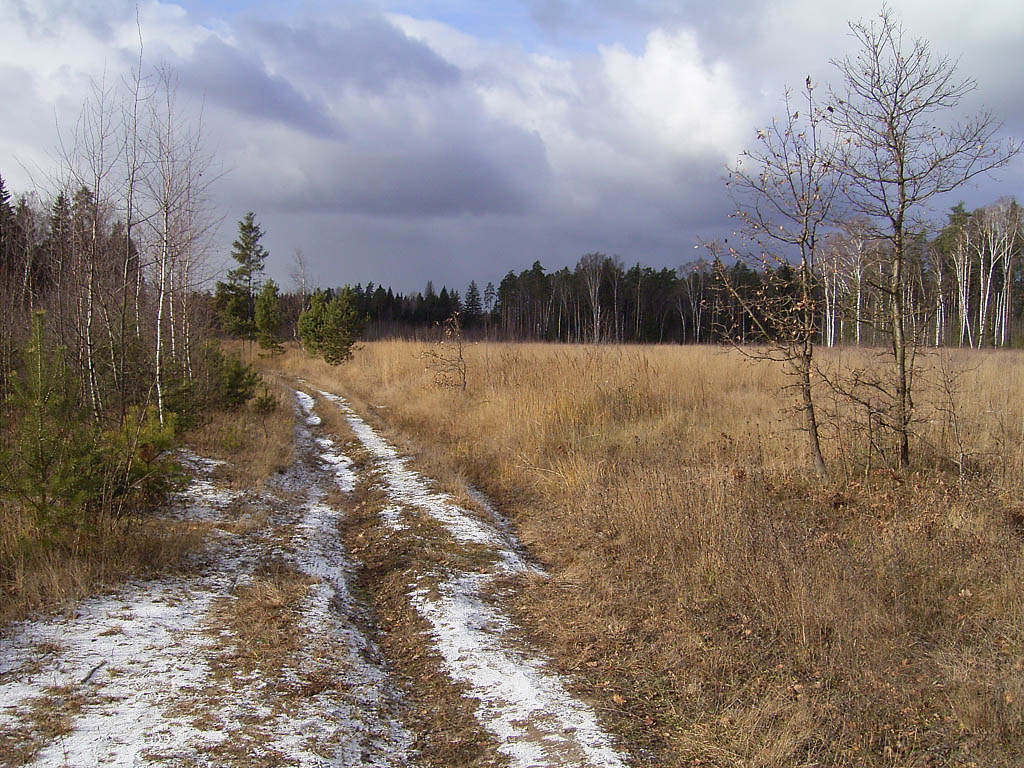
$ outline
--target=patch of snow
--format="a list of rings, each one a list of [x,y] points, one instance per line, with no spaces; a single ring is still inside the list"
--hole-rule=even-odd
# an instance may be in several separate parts
[[[424,478],[406,466],[409,459],[398,454],[397,450],[381,437],[351,409],[343,398],[320,390],[319,394],[339,407],[357,438],[382,467],[389,495],[396,504],[415,506],[442,524],[451,536],[459,543],[480,545],[493,549],[508,570],[517,571],[531,568],[518,552],[516,543],[495,525],[478,517],[456,504],[449,494],[432,491]]]
[[[390,529],[398,532],[406,529],[407,525],[402,520],[403,507],[396,505],[384,507],[379,513],[382,520]]]
[[[163,706],[184,689],[200,685],[209,673],[202,650],[209,641],[196,630],[210,604],[212,594],[194,591],[187,585],[148,584],[142,584],[122,595],[86,601],[80,605],[74,618],[24,624],[15,636],[0,645],[0,666],[5,681],[0,687],[7,722],[14,721],[14,712],[29,699],[45,697],[49,687],[66,686],[71,693],[84,692],[87,701],[71,732],[43,749],[31,765],[133,765],[148,747],[158,743],[162,749],[184,754],[187,743],[201,735],[194,727],[167,722],[162,713]],[[39,659],[38,646],[45,643],[60,649]]]
[[[319,426],[322,422],[321,418],[315,412],[315,401],[311,396],[304,392],[296,390],[296,395],[300,406],[305,416],[306,424],[310,426]]]
[[[440,585],[438,599],[431,598],[427,589],[418,589],[410,593],[417,611],[430,622],[447,670],[455,680],[467,684],[480,701],[480,714],[483,724],[502,741],[500,748],[517,766],[538,766],[587,765],[621,768],[624,764],[598,723],[592,710],[570,694],[559,677],[545,670],[541,661],[518,652],[509,647],[507,636],[513,628],[508,617],[479,598],[492,576],[488,574],[462,574]]]
[[[337,449],[334,442],[331,438],[324,436],[313,437],[308,434],[304,436],[308,442],[312,442],[319,449],[318,454],[319,460],[334,473],[336,483],[342,492],[350,492],[354,490],[357,478],[352,469],[353,463],[349,457]],[[302,413],[308,426],[318,426],[322,423],[322,419],[315,411],[315,400],[308,394],[300,390],[295,390],[295,394]]]

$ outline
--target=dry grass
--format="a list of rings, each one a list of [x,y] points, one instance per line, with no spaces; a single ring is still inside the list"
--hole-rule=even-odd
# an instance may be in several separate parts
[[[1018,500],[1024,481],[1024,356],[1017,353],[952,355],[961,379],[952,400],[942,392],[939,358],[931,358],[918,385],[917,466],[900,474],[881,465],[858,426],[858,414],[839,404],[823,435],[835,480],[824,487],[808,479],[802,434],[792,428],[779,370],[718,349],[470,345],[468,392],[436,388],[411,342],[365,344],[351,363],[334,369],[291,350],[274,367],[346,395],[374,422],[414,442],[420,463],[454,485],[463,477],[487,490],[514,519],[523,541],[550,570],[551,580],[521,585],[516,609],[521,620],[592,697],[610,702],[604,716],[645,764],[675,766],[863,765],[868,766],[1020,765],[1024,760],[1024,509]]]
[[[312,580],[282,562],[270,562],[257,572],[252,580],[239,587],[235,594],[218,602],[212,610],[211,623],[218,634],[226,630],[230,639],[224,641],[222,651],[214,665],[215,676],[225,679],[256,671],[266,680],[281,681],[283,669],[302,646],[301,609]]]
[[[211,413],[205,421],[190,431],[186,437],[187,442],[201,455],[226,461],[227,465],[223,468],[224,480],[237,489],[257,489],[269,478],[286,469],[293,461],[293,443],[294,413],[291,404],[290,392],[286,394],[279,384],[268,381],[268,388],[278,401],[277,407],[270,413],[258,413],[251,404],[235,411],[218,411]]]
[[[77,530],[44,535],[36,527],[35,517],[17,508],[7,507],[0,510],[0,628],[35,613],[50,613],[68,609],[84,598],[133,578],[147,578],[176,566],[188,552],[194,551],[201,542],[201,531],[188,523],[162,519],[124,520],[105,518],[96,521],[91,530]]]

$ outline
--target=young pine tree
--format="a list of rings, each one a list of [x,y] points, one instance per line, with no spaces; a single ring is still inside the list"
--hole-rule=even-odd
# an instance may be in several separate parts
[[[277,333],[282,323],[283,319],[278,287],[273,280],[268,280],[264,285],[255,302],[254,319],[257,340],[261,348],[268,350],[272,354],[280,354],[284,349],[277,337]]]
[[[351,287],[346,286],[341,292],[332,296],[328,292],[316,291],[311,298],[310,307],[299,315],[298,328],[300,340],[308,353],[321,355],[330,365],[337,365],[350,357],[353,346],[365,327],[366,316],[358,311]]]
[[[16,426],[12,443],[0,458],[0,490],[14,497],[34,511],[41,526],[47,528],[70,521],[90,493],[89,483],[95,478],[82,469],[90,464],[96,438],[89,424],[81,418],[76,384],[65,368],[62,349],[46,351],[43,329],[44,312],[34,315],[31,339],[25,354],[25,371],[23,377],[16,377],[8,413],[15,416]]]

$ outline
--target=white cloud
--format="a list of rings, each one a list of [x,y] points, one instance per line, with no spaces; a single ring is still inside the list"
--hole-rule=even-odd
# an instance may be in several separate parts
[[[695,33],[691,30],[669,32],[659,29],[650,34],[644,54],[635,57],[619,45],[602,50],[604,73],[608,84],[610,104],[617,115],[631,127],[634,140],[641,146],[652,141],[669,152],[691,156],[712,152],[722,157],[732,158],[741,147],[741,131],[750,124],[750,118],[730,68],[724,61],[705,64]]]

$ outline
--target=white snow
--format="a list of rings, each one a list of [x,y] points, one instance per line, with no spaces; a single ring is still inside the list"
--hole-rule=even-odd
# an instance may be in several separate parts
[[[487,545],[497,556],[497,562],[490,572],[435,574],[442,579],[436,589],[416,588],[410,594],[415,609],[432,626],[434,639],[450,677],[466,684],[480,703],[477,715],[481,723],[500,740],[499,748],[517,768],[538,768],[562,766],[592,766],[596,768],[622,768],[626,764],[614,747],[611,739],[600,727],[592,708],[572,696],[559,676],[548,668],[542,659],[514,648],[510,639],[513,623],[501,609],[481,598],[489,583],[498,575],[521,571],[541,572],[522,558],[519,546],[509,526],[479,492],[470,493],[491,520],[485,520],[455,503],[450,495],[431,491],[427,480],[406,466],[407,460],[353,411],[343,398],[326,392],[318,393],[339,406],[357,437],[379,464],[392,504],[380,514],[392,529],[401,525],[402,509],[413,506],[440,522],[457,542]]]
[[[298,400],[305,417],[306,424],[310,426],[319,426],[322,422],[321,418],[315,413],[315,401],[310,395],[302,391],[296,390],[296,396]]]
[[[196,593],[185,585],[141,584],[130,594],[93,600],[83,603],[73,619],[60,619],[28,625],[14,638],[0,645],[0,679],[11,679],[0,686],[5,724],[15,720],[13,713],[30,698],[45,697],[47,687],[63,686],[89,696],[83,712],[76,720],[74,732],[50,745],[40,753],[33,765],[66,765],[65,756],[72,765],[132,765],[146,747],[158,742],[160,749],[183,753],[187,742],[200,734],[185,724],[170,724],[161,714],[161,702],[171,699],[185,687],[199,685],[208,673],[200,650],[208,640],[195,630],[209,606],[211,593]],[[55,644],[60,651],[38,660],[38,645]],[[43,668],[22,674],[19,670],[32,670],[34,662]]]

